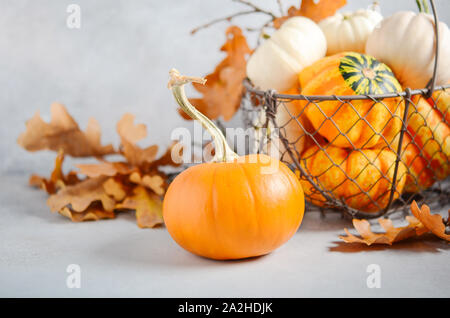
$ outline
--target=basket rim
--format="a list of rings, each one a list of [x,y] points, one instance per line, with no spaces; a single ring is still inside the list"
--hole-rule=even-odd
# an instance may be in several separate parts
[[[303,100],[309,100],[321,101],[332,100],[378,100],[388,98],[403,97],[417,95],[426,95],[430,93],[430,88],[415,89],[408,92],[405,90],[401,92],[393,93],[379,94],[357,95],[314,95],[292,94],[282,94],[278,93],[274,90],[261,90],[256,88],[247,77],[243,82],[245,89],[249,92],[262,97],[269,95],[273,98],[278,99]],[[450,88],[450,84],[445,84],[447,85],[435,86],[432,92],[440,90],[444,91]]]

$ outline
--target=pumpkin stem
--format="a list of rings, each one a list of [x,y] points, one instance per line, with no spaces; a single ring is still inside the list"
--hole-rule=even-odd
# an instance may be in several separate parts
[[[180,74],[178,70],[173,69],[169,72],[170,76],[168,86],[171,90],[179,106],[193,119],[199,121],[202,125],[211,135],[213,139],[215,148],[215,155],[212,162],[222,162],[233,161],[239,157],[234,151],[232,151],[227,142],[225,137],[219,128],[207,117],[199,111],[190,103],[185,94],[184,85],[191,82],[195,83],[206,84],[206,78],[186,76]]]
[[[419,12],[430,13],[427,0],[416,0],[416,3],[418,7],[419,11]]]

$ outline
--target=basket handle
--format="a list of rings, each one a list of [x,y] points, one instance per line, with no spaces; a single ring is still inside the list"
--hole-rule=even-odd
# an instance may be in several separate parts
[[[433,92],[435,88],[438,64],[439,52],[439,29],[438,24],[439,22],[434,2],[434,0],[430,0],[430,2],[434,19],[435,42],[435,60],[432,78],[430,80],[427,85],[428,92],[427,93],[427,97],[430,97]]]

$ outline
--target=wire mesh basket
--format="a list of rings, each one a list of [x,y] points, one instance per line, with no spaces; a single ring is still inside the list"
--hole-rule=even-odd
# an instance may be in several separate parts
[[[378,95],[324,96],[315,96],[280,94],[274,91],[263,91],[254,87],[248,79],[244,82],[245,91],[241,106],[244,116],[244,126],[255,129],[259,152],[278,152],[281,161],[290,166],[299,176],[308,202],[323,209],[328,208],[339,210],[353,217],[376,217],[401,210],[405,212],[413,200],[431,205],[446,206],[450,200],[449,182],[450,168],[449,156],[450,138],[448,134],[450,115],[448,106],[450,102],[450,85],[435,87],[438,56],[438,38],[437,17],[433,2],[432,7],[435,21],[436,51],[433,77],[426,88],[413,90],[407,88],[402,92]],[[320,118],[320,123],[313,125],[307,115],[308,111]],[[370,116],[377,116],[381,111],[387,120],[375,120]],[[346,125],[342,125],[342,114],[350,116]],[[331,106],[336,111],[330,115],[323,110]],[[362,114],[358,110],[363,103],[368,111]]]

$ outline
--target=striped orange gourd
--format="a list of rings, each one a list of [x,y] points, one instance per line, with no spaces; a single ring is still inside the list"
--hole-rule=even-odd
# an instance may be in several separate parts
[[[303,153],[301,164],[302,168],[312,177],[312,181],[332,197],[345,202],[349,207],[366,212],[376,212],[386,207],[388,203],[393,181],[396,160],[397,156],[393,151],[382,149],[373,149],[351,150],[330,145],[323,145],[324,150],[317,146],[312,146]],[[326,199],[304,176],[300,180],[305,193],[305,197],[311,202],[320,206],[324,206],[328,203]],[[406,178],[406,169],[403,163],[399,163],[394,200],[402,193]]]
[[[389,145],[401,130],[401,117],[404,104],[401,98],[389,98],[378,102],[371,100],[354,100],[350,102],[333,101],[321,101],[317,103],[310,103],[305,105],[305,112],[315,129],[331,143],[335,146],[353,148],[370,148],[376,146],[386,146],[386,141]],[[389,67],[370,56],[352,52],[345,52],[324,58],[305,68],[299,75],[299,81],[303,95],[362,95],[400,92],[402,89]]]

